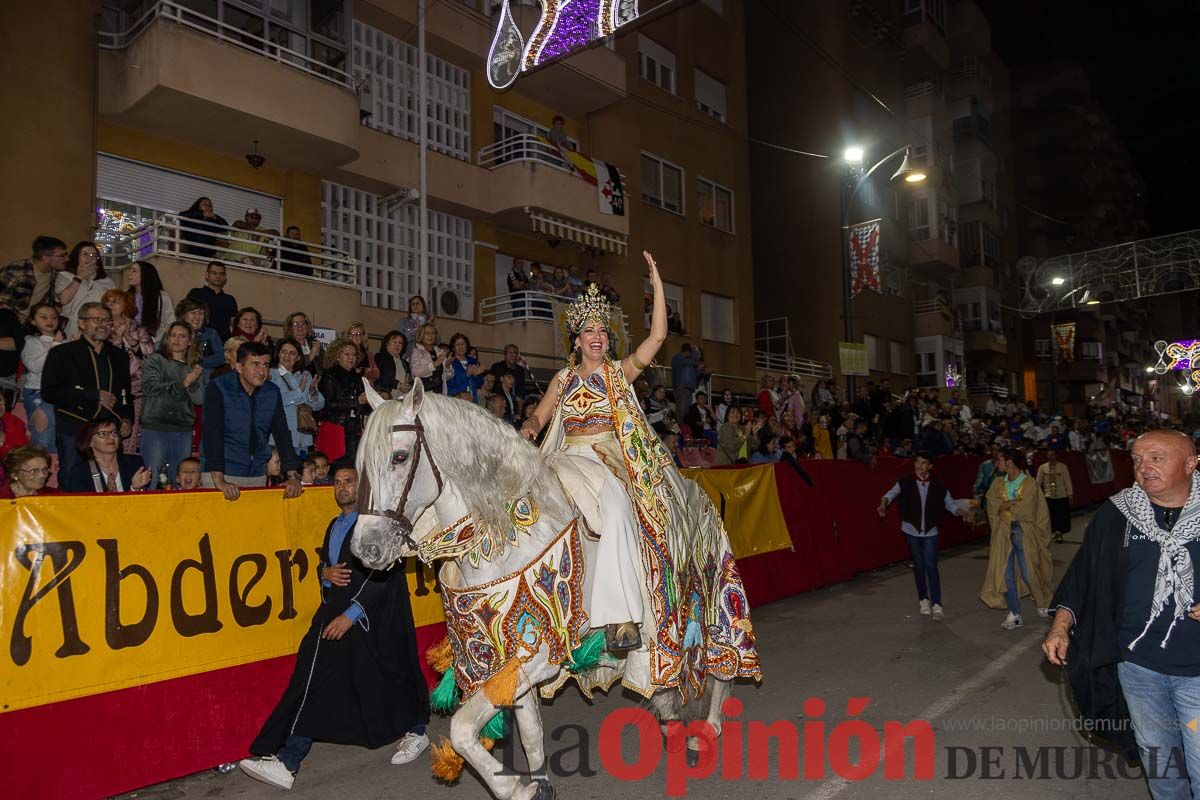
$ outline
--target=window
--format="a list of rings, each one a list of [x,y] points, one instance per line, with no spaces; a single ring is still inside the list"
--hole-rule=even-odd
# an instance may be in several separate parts
[[[376,130],[413,141],[419,138],[417,112],[419,88],[418,79],[417,48],[356,20],[353,25],[355,73],[367,75],[372,115],[365,124]],[[471,160],[470,123],[470,72],[440,58],[427,54],[427,78],[429,82],[427,132],[430,148],[464,160]]]
[[[887,371],[887,366],[882,361],[881,344],[881,340],[874,336],[868,334],[864,334],[864,341],[867,351],[868,369],[872,371]]]
[[[931,233],[929,209],[929,198],[924,195],[918,195],[909,202],[908,215],[910,236],[915,241],[923,241],[931,238]]]
[[[419,239],[418,208],[413,204],[390,208],[379,195],[329,182],[322,182],[322,215],[324,244],[350,253],[358,261],[362,305],[395,310],[407,309],[409,296],[419,293]],[[428,243],[431,296],[429,305],[432,315],[474,319],[473,237],[471,220],[430,209],[429,214]]]
[[[726,119],[726,89],[724,84],[699,69],[694,69],[695,98],[698,110],[723,123]]]
[[[639,33],[638,37],[639,59],[639,76],[646,80],[673,94],[676,94],[675,81],[675,56],[670,51]]]
[[[733,299],[701,291],[701,308],[702,338],[714,341],[735,343],[733,311]]]
[[[1101,360],[1103,357],[1103,346],[1101,342],[1089,342],[1085,341],[1080,343],[1080,358]]]
[[[1035,347],[1035,357],[1044,360],[1050,360],[1052,356],[1050,343],[1050,339],[1038,339],[1034,341]]]
[[[997,204],[996,197],[996,190],[995,183],[985,178],[981,178],[981,195],[984,202],[995,210]]]
[[[908,374],[904,366],[907,363],[904,354],[904,344],[896,341],[889,341],[889,352],[891,369],[894,373],[901,374]]]
[[[949,204],[945,199],[939,199],[938,202],[940,237],[945,243],[956,247],[958,242],[957,235],[957,207]]]
[[[685,335],[683,309],[684,286],[663,281],[664,297],[668,313],[668,329],[670,333]],[[647,330],[650,328],[653,308],[653,292],[649,279],[643,279],[644,323]]]
[[[917,386],[924,386],[937,385],[939,377],[937,367],[937,360],[935,352],[922,352],[915,355]]]
[[[733,233],[733,192],[720,185],[703,178],[697,178],[698,193],[698,203],[700,211],[700,221],[704,224],[728,233]]]
[[[643,202],[682,215],[684,211],[682,190],[683,184],[683,169],[677,166],[650,154],[641,153],[641,194]]]

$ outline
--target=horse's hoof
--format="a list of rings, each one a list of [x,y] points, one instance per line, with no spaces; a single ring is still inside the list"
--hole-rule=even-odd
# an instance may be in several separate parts
[[[555,800],[556,796],[556,792],[552,784],[547,779],[538,779],[533,781],[533,784],[536,788],[531,800]]]
[[[700,759],[700,754],[698,750],[688,748],[686,756],[686,763],[689,768],[694,768],[698,766]]]

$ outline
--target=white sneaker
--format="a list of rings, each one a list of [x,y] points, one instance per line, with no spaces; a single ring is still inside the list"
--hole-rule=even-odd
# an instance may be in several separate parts
[[[929,599],[920,599],[919,604],[920,614],[927,616],[931,614],[931,605]]]
[[[1050,618],[1050,612],[1048,608],[1038,608],[1037,612],[1040,618]]]
[[[268,757],[244,759],[237,763],[241,770],[250,777],[281,789],[288,790],[292,788],[295,777],[276,756],[266,756]]]
[[[417,758],[429,745],[430,741],[427,735],[409,732],[398,742],[396,751],[389,762],[394,765],[401,765],[409,763]]]
[[[1023,622],[1022,617],[1018,614],[1014,614],[1009,611],[1001,627],[1007,630],[1012,630],[1023,626]]]
[[[942,606],[939,604],[932,604],[932,616],[934,620],[940,620],[944,619],[944,612]]]

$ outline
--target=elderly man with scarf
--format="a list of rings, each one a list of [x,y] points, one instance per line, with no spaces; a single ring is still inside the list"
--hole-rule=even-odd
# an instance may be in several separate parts
[[[1193,440],[1176,431],[1152,431],[1136,439],[1132,453],[1136,485],[1115,495],[1095,514],[1054,598],[1055,618],[1042,650],[1053,664],[1066,666],[1080,714],[1100,736],[1130,751],[1135,740],[1154,800],[1200,797],[1200,737],[1193,728],[1200,715],[1200,607],[1196,602],[1193,562],[1200,557],[1200,477],[1196,475],[1197,455]]]

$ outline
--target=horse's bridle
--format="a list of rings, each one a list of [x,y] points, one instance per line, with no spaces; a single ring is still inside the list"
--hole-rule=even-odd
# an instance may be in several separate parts
[[[395,509],[386,510],[372,509],[361,509],[358,516],[378,516],[390,519],[400,527],[400,535],[408,546],[415,550],[416,545],[412,538],[413,524],[401,510],[407,505],[408,496],[420,466],[422,451],[426,454],[436,482],[438,496],[442,492],[444,484],[440,471],[432,456],[423,426],[417,417],[412,424],[396,424],[391,427],[391,432],[415,432],[416,437],[411,464],[402,493]],[[365,485],[360,488],[360,497],[371,497],[370,476],[364,475],[362,479]]]

